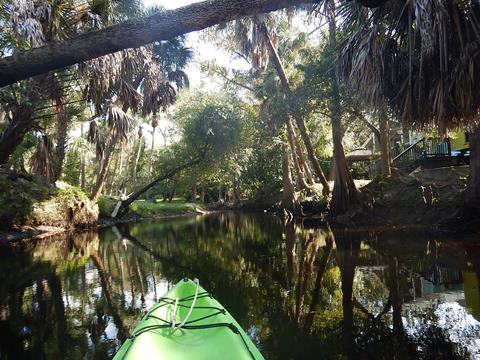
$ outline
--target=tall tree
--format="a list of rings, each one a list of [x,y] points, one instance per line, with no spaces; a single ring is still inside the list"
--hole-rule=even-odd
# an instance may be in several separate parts
[[[97,155],[100,159],[100,167],[96,182],[91,195],[91,200],[96,202],[100,196],[105,183],[113,153],[117,144],[122,141],[126,141],[132,129],[133,120],[119,108],[112,105],[110,105],[104,117],[107,122],[107,130],[106,135],[102,133],[101,129],[96,120],[91,121],[88,136],[90,141],[96,145],[97,151]]]
[[[330,188],[327,180],[321,168],[317,158],[303,119],[297,112],[290,109],[289,111],[295,120],[305,145],[308,156],[314,171],[323,186],[323,193],[326,197],[330,192]],[[265,40],[269,50],[269,54],[273,61],[274,65],[279,77],[284,91],[288,101],[292,101],[292,94],[288,79],[277,51],[271,39],[265,23],[262,18],[257,18],[256,21],[258,27]]]
[[[351,174],[348,169],[343,146],[343,140],[344,132],[341,119],[342,112],[341,107],[339,86],[336,68],[331,72],[330,89],[330,110],[332,126],[332,135],[334,148],[335,168],[335,180],[331,206],[331,211],[332,215],[342,214],[348,209],[350,204],[355,200],[357,190]],[[334,0],[328,0],[325,4],[328,22],[329,36],[329,47],[335,54],[337,50],[337,35],[336,12],[336,5]]]

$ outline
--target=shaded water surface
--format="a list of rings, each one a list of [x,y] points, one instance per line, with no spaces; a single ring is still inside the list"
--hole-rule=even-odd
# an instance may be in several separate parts
[[[149,222],[58,238],[21,248],[0,250],[0,359],[108,359],[113,356],[136,322],[173,284],[183,277],[199,278],[203,287],[210,291],[235,317],[268,359],[453,359],[480,359],[480,242],[475,238],[446,239],[438,236],[407,233],[392,235],[366,231],[344,232],[303,224],[285,224],[271,216],[226,213],[203,217]]]

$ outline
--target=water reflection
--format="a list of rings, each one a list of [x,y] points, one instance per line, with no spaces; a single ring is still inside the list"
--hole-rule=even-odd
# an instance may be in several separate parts
[[[23,248],[0,249],[0,359],[44,359],[111,358],[141,315],[157,301],[171,285],[184,276],[197,277],[233,314],[269,359],[345,358],[358,359],[427,359],[474,358],[480,356],[480,245],[473,239],[449,239],[416,234],[381,234],[365,231],[349,232],[282,221],[266,215],[243,215],[227,213],[204,217],[151,222],[62,237]]]

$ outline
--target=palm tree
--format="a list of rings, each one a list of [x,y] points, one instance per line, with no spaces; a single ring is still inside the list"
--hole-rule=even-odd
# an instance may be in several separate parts
[[[471,154],[469,183],[466,195],[466,205],[478,208],[480,201],[480,160],[479,152],[480,129],[477,125],[480,106],[480,93],[476,87],[480,82],[480,8],[478,4],[457,2],[450,0],[439,2],[420,0],[413,3],[405,1],[387,1],[372,12],[353,2],[345,4],[340,13],[344,29],[353,33],[344,43],[339,59],[340,73],[353,89],[363,97],[366,103],[380,110],[388,103],[394,113],[399,114],[400,120],[412,127],[419,128],[437,127],[442,132],[449,128],[464,126],[471,130],[470,145]]]
[[[269,55],[272,59],[276,70],[281,82],[283,90],[289,102],[292,98],[292,94],[288,80],[273,40],[269,33],[264,19],[257,17],[255,20],[255,25],[265,42],[265,45]],[[294,118],[299,129],[302,138],[310,161],[313,167],[313,169],[317,177],[320,181],[323,187],[323,192],[326,197],[330,192],[330,188],[327,180],[316,157],[314,149],[307,131],[305,123],[302,117],[296,111],[292,111],[292,109],[288,109],[289,114]],[[297,152],[293,149],[295,154]]]
[[[347,211],[350,205],[356,199],[357,190],[351,174],[348,169],[343,146],[343,140],[344,132],[341,120],[342,111],[340,101],[340,95],[339,84],[337,76],[337,71],[332,71],[330,78],[330,111],[332,126],[332,135],[334,148],[335,176],[335,180],[331,206],[331,215],[341,214]],[[328,21],[329,37],[329,47],[335,51],[337,50],[337,35],[336,12],[336,5],[335,0],[329,0],[325,2],[325,10]]]
[[[96,202],[100,196],[106,179],[113,152],[118,142],[127,141],[132,129],[133,120],[119,108],[113,105],[109,105],[102,118],[107,121],[107,130],[105,135],[96,120],[91,121],[87,139],[92,143],[96,145],[97,151],[97,156],[100,155],[100,167],[96,182],[90,198],[92,201]]]
[[[267,28],[267,23],[275,29],[277,20],[274,16],[258,16],[253,19],[246,18],[236,21],[234,25],[234,41],[236,45],[235,52],[249,61],[254,69],[265,69],[268,65],[271,59],[280,81],[282,92],[288,103],[292,100],[292,96],[289,82],[283,66],[277,51],[278,37],[276,33],[270,34]],[[299,130],[315,174],[322,184],[324,195],[326,195],[330,192],[329,185],[324,175],[314,151],[313,145],[308,134],[304,120],[292,107],[286,107],[289,117],[293,117]],[[293,126],[287,126],[286,128],[297,174],[300,186],[308,188],[305,177],[309,172],[309,168],[304,159],[302,150],[294,140],[296,139]],[[263,102],[263,108],[270,104],[268,100]]]
[[[157,42],[153,44],[152,51],[154,59],[159,63],[163,73],[170,83],[175,83],[178,89],[189,86],[189,80],[185,70],[193,56],[193,50],[185,45],[185,39],[184,35],[179,37],[173,38],[166,41]]]

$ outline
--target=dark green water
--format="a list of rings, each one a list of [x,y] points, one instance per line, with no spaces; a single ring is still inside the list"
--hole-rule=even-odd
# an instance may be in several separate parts
[[[139,318],[173,284],[183,277],[197,278],[237,319],[268,359],[471,359],[480,358],[480,241],[476,238],[449,238],[411,233],[383,234],[372,231],[341,232],[333,231],[310,224],[284,224],[273,216],[261,215],[220,214],[206,217],[149,222],[88,233],[67,236],[22,248],[0,248],[0,359],[110,359]]]

